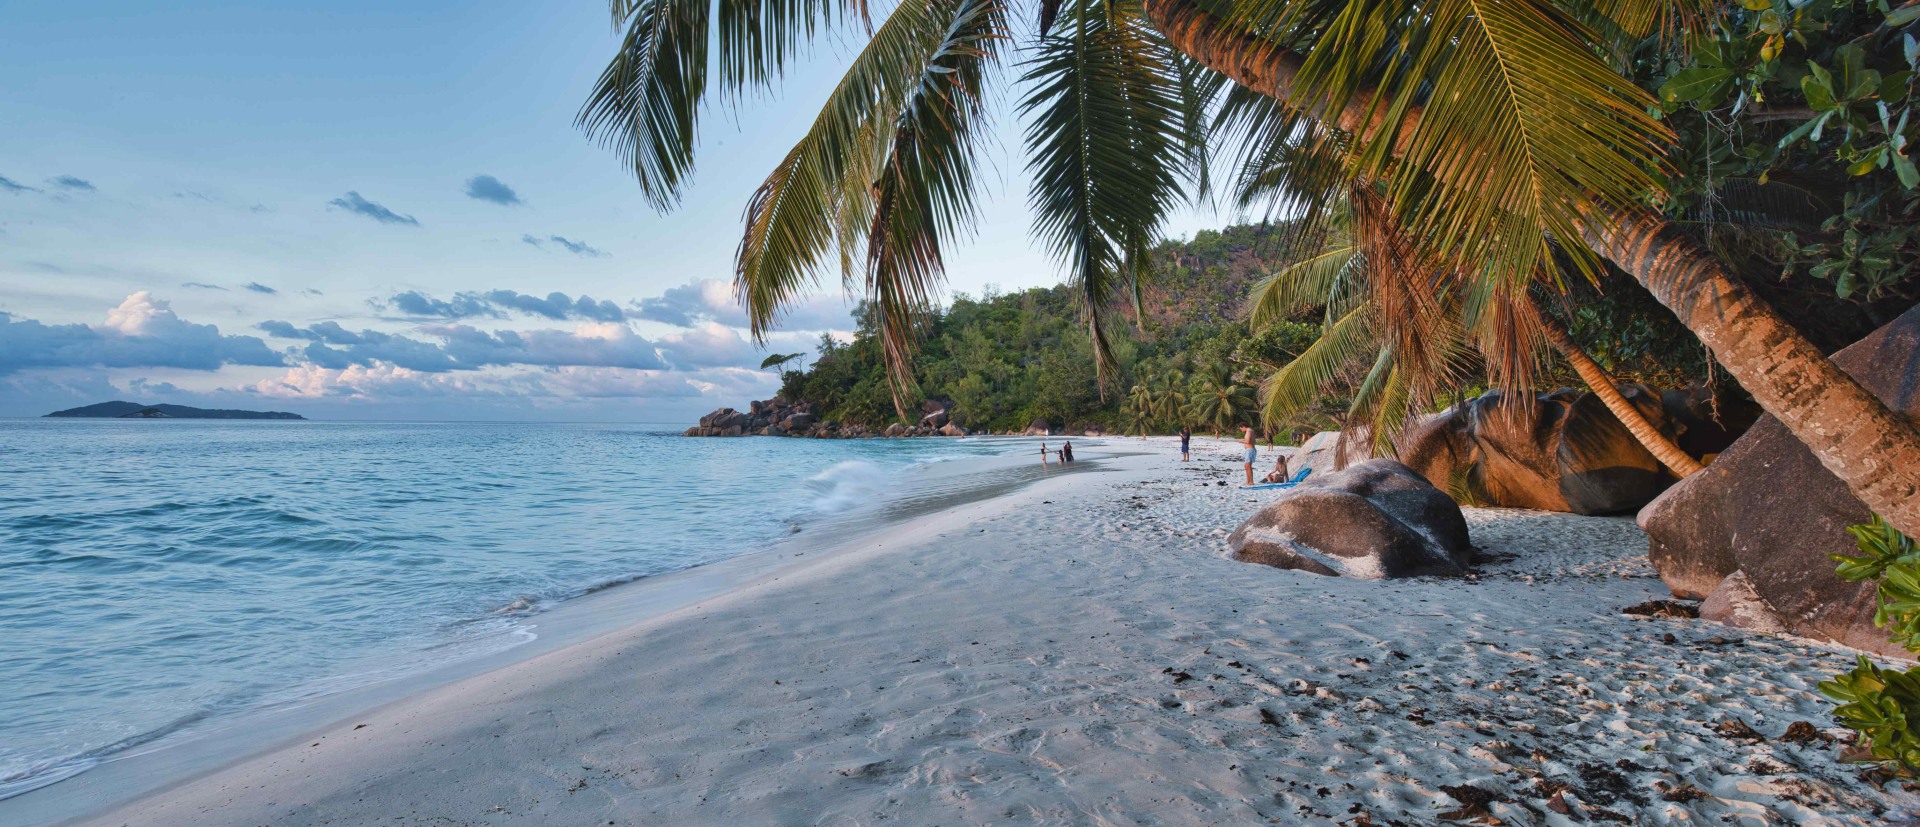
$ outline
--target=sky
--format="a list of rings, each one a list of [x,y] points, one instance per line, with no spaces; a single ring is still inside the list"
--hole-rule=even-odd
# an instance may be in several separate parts
[[[603,2],[148,2],[4,1],[0,29],[0,417],[20,417],[109,400],[282,410],[325,419],[530,420],[677,422],[774,393],[775,377],[757,367],[768,352],[810,351],[823,335],[848,336],[851,305],[834,276],[792,310],[764,347],[750,342],[730,282],[743,209],[756,186],[805,129],[858,43],[857,33],[826,39],[775,88],[705,110],[695,177],[680,206],[665,215],[650,208],[619,159],[574,128],[573,117],[618,43]],[[975,236],[948,250],[949,295],[1057,284],[1060,268],[1032,242],[1018,119],[1006,94],[992,103],[994,130],[982,153],[982,219]],[[1223,222],[1197,209],[1175,217],[1167,231],[1176,237]]]

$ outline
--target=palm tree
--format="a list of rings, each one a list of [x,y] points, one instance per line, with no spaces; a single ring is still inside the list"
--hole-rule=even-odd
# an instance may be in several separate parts
[[[1155,420],[1155,401],[1151,389],[1145,385],[1136,384],[1129,391],[1123,413],[1127,418],[1128,430],[1136,430],[1142,438],[1146,437]]]
[[[1288,421],[1348,374],[1364,367],[1365,377],[1354,390],[1343,428],[1367,427],[1376,451],[1388,452],[1409,418],[1467,379],[1475,355],[1485,360],[1506,392],[1530,394],[1539,346],[1546,343],[1562,353],[1605,406],[1653,456],[1680,478],[1699,471],[1701,466],[1655,427],[1620,391],[1613,379],[1578,346],[1563,326],[1539,310],[1531,297],[1472,292],[1488,285],[1437,265],[1408,243],[1371,188],[1358,185],[1329,212],[1329,228],[1339,233],[1324,249],[1304,249],[1299,260],[1256,283],[1249,305],[1250,322],[1257,328],[1309,307],[1325,307],[1327,320],[1321,337],[1295,360],[1276,369],[1264,385],[1269,421]]]
[[[1238,382],[1228,364],[1213,363],[1195,378],[1188,415],[1190,420],[1202,423],[1209,427],[1215,437],[1239,424],[1253,422],[1258,403],[1255,388]]]
[[[1041,0],[1037,25],[1018,30],[1003,0],[904,0],[875,28],[813,124],[750,200],[735,282],[756,337],[763,339],[782,310],[837,264],[843,280],[864,286],[888,363],[897,408],[913,395],[910,362],[917,334],[943,278],[944,247],[969,231],[975,216],[973,163],[988,86],[1017,35],[1030,52],[1020,76],[1037,238],[1068,266],[1104,381],[1114,373],[1106,309],[1140,288],[1148,250],[1173,205],[1211,184],[1204,173],[1217,143],[1234,143],[1248,160],[1292,152],[1325,159],[1311,179],[1291,182],[1310,192],[1345,176],[1382,181],[1398,224],[1434,259],[1475,263],[1474,274],[1513,296],[1543,272],[1554,239],[1585,242],[1575,264],[1590,272],[1607,261],[1632,274],[1700,337],[1719,361],[1870,507],[1906,533],[1920,533],[1920,431],[1847,376],[1723,269],[1705,248],[1641,205],[1658,194],[1672,135],[1648,114],[1653,98],[1622,79],[1607,61],[1663,22],[1702,12],[1697,0],[1631,0],[1588,4],[1543,0],[1405,0],[1360,4],[1267,0],[1203,6],[1196,0]],[[854,0],[612,0],[613,19],[627,35],[580,114],[579,124],[629,162],[646,196],[662,209],[675,203],[692,169],[699,114],[711,73],[728,101],[773,83],[813,38],[865,24],[869,6]],[[1210,112],[1226,116],[1233,129],[1209,130]]]
[[[1394,188],[1409,195],[1400,212],[1450,254],[1491,244],[1495,254],[1516,254],[1514,226],[1531,213],[1535,229],[1572,241],[1635,278],[1702,340],[1716,360],[1864,503],[1902,531],[1920,530],[1920,429],[1852,379],[1723,266],[1706,247],[1630,196],[1658,191],[1641,177],[1662,166],[1643,146],[1665,147],[1670,140],[1638,119],[1652,101],[1600,62],[1613,44],[1588,42],[1589,29],[1547,3],[1488,4],[1469,0],[1385,3],[1361,13],[1368,23],[1405,20],[1402,26],[1373,27],[1331,16],[1348,7],[1260,0],[1232,18],[1219,17],[1193,0],[1143,0],[1144,13],[1179,51],[1268,100],[1277,111],[1264,128],[1268,135],[1313,127],[1340,134],[1357,166],[1399,172]],[[1700,11],[1680,3],[1611,3],[1613,21],[1626,34],[1641,33],[1664,12]],[[1514,265],[1545,260],[1542,249],[1507,261],[1508,279],[1521,273]],[[1404,33],[1399,60],[1381,61],[1395,30]],[[1593,196],[1561,188],[1578,180]],[[1288,46],[1310,44],[1310,58]],[[1594,142],[1606,148],[1581,158]]]
[[[1186,379],[1177,371],[1169,369],[1151,380],[1150,388],[1152,413],[1157,423],[1164,427],[1179,428],[1186,407],[1188,396],[1185,390]]]
[[[760,369],[777,369],[784,374],[786,366],[804,358],[804,353],[781,354],[773,353],[767,356],[760,365]]]

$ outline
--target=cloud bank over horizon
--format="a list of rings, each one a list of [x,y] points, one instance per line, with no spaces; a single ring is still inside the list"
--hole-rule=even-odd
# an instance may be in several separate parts
[[[132,293],[93,323],[51,324],[0,310],[0,415],[31,415],[116,398],[234,407],[267,405],[267,399],[311,403],[321,415],[433,414],[440,411],[487,411],[496,416],[558,416],[565,414],[630,418],[638,411],[672,411],[654,417],[679,418],[772,393],[776,377],[757,367],[768,351],[810,348],[823,330],[845,337],[851,321],[843,306],[814,308],[808,318],[834,327],[775,333],[767,348],[753,344],[738,325],[745,322],[723,281],[697,281],[627,304],[557,291],[541,296],[506,289],[458,292],[445,300],[414,289],[367,302],[377,313],[350,325],[332,317],[303,322],[267,318],[242,333],[183,319],[167,300],[145,290]],[[241,286],[248,292],[279,297],[282,291],[253,282]],[[635,325],[664,325],[666,331],[646,336]],[[217,285],[189,282],[182,287],[226,291]]]

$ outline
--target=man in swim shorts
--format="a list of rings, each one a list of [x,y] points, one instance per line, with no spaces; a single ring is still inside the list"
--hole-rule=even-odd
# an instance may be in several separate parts
[[[1244,460],[1244,467],[1246,478],[1246,485],[1251,487],[1254,483],[1254,474],[1253,467],[1257,457],[1257,449],[1253,429],[1249,426],[1243,426],[1243,444],[1245,449]]]
[[[1184,463],[1189,460],[1191,433],[1191,428],[1183,426],[1179,434],[1180,438],[1180,449],[1181,459]]]

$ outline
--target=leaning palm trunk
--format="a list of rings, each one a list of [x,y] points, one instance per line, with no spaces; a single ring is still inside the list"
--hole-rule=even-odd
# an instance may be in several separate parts
[[[1587,247],[1632,275],[1685,324],[1768,413],[1776,417],[1867,506],[1904,534],[1920,534],[1920,427],[1888,407],[1829,360],[1752,291],[1727,274],[1708,250],[1657,215],[1597,207],[1577,223]],[[1144,0],[1145,13],[1176,49],[1249,89],[1286,103],[1300,101],[1296,84],[1302,65],[1301,56],[1251,35],[1215,17],[1190,0]],[[1339,113],[1308,112],[1329,125],[1364,136],[1380,126],[1385,112],[1371,107],[1371,95],[1354,95]],[[1420,114],[1411,109],[1400,134],[1409,135]]]
[[[1586,354],[1572,338],[1568,331],[1554,319],[1536,311],[1537,323],[1546,338],[1572,365],[1581,378],[1638,442],[1675,475],[1684,478],[1704,469],[1701,465],[1646,419],[1643,413],[1620,392],[1612,377]]]

